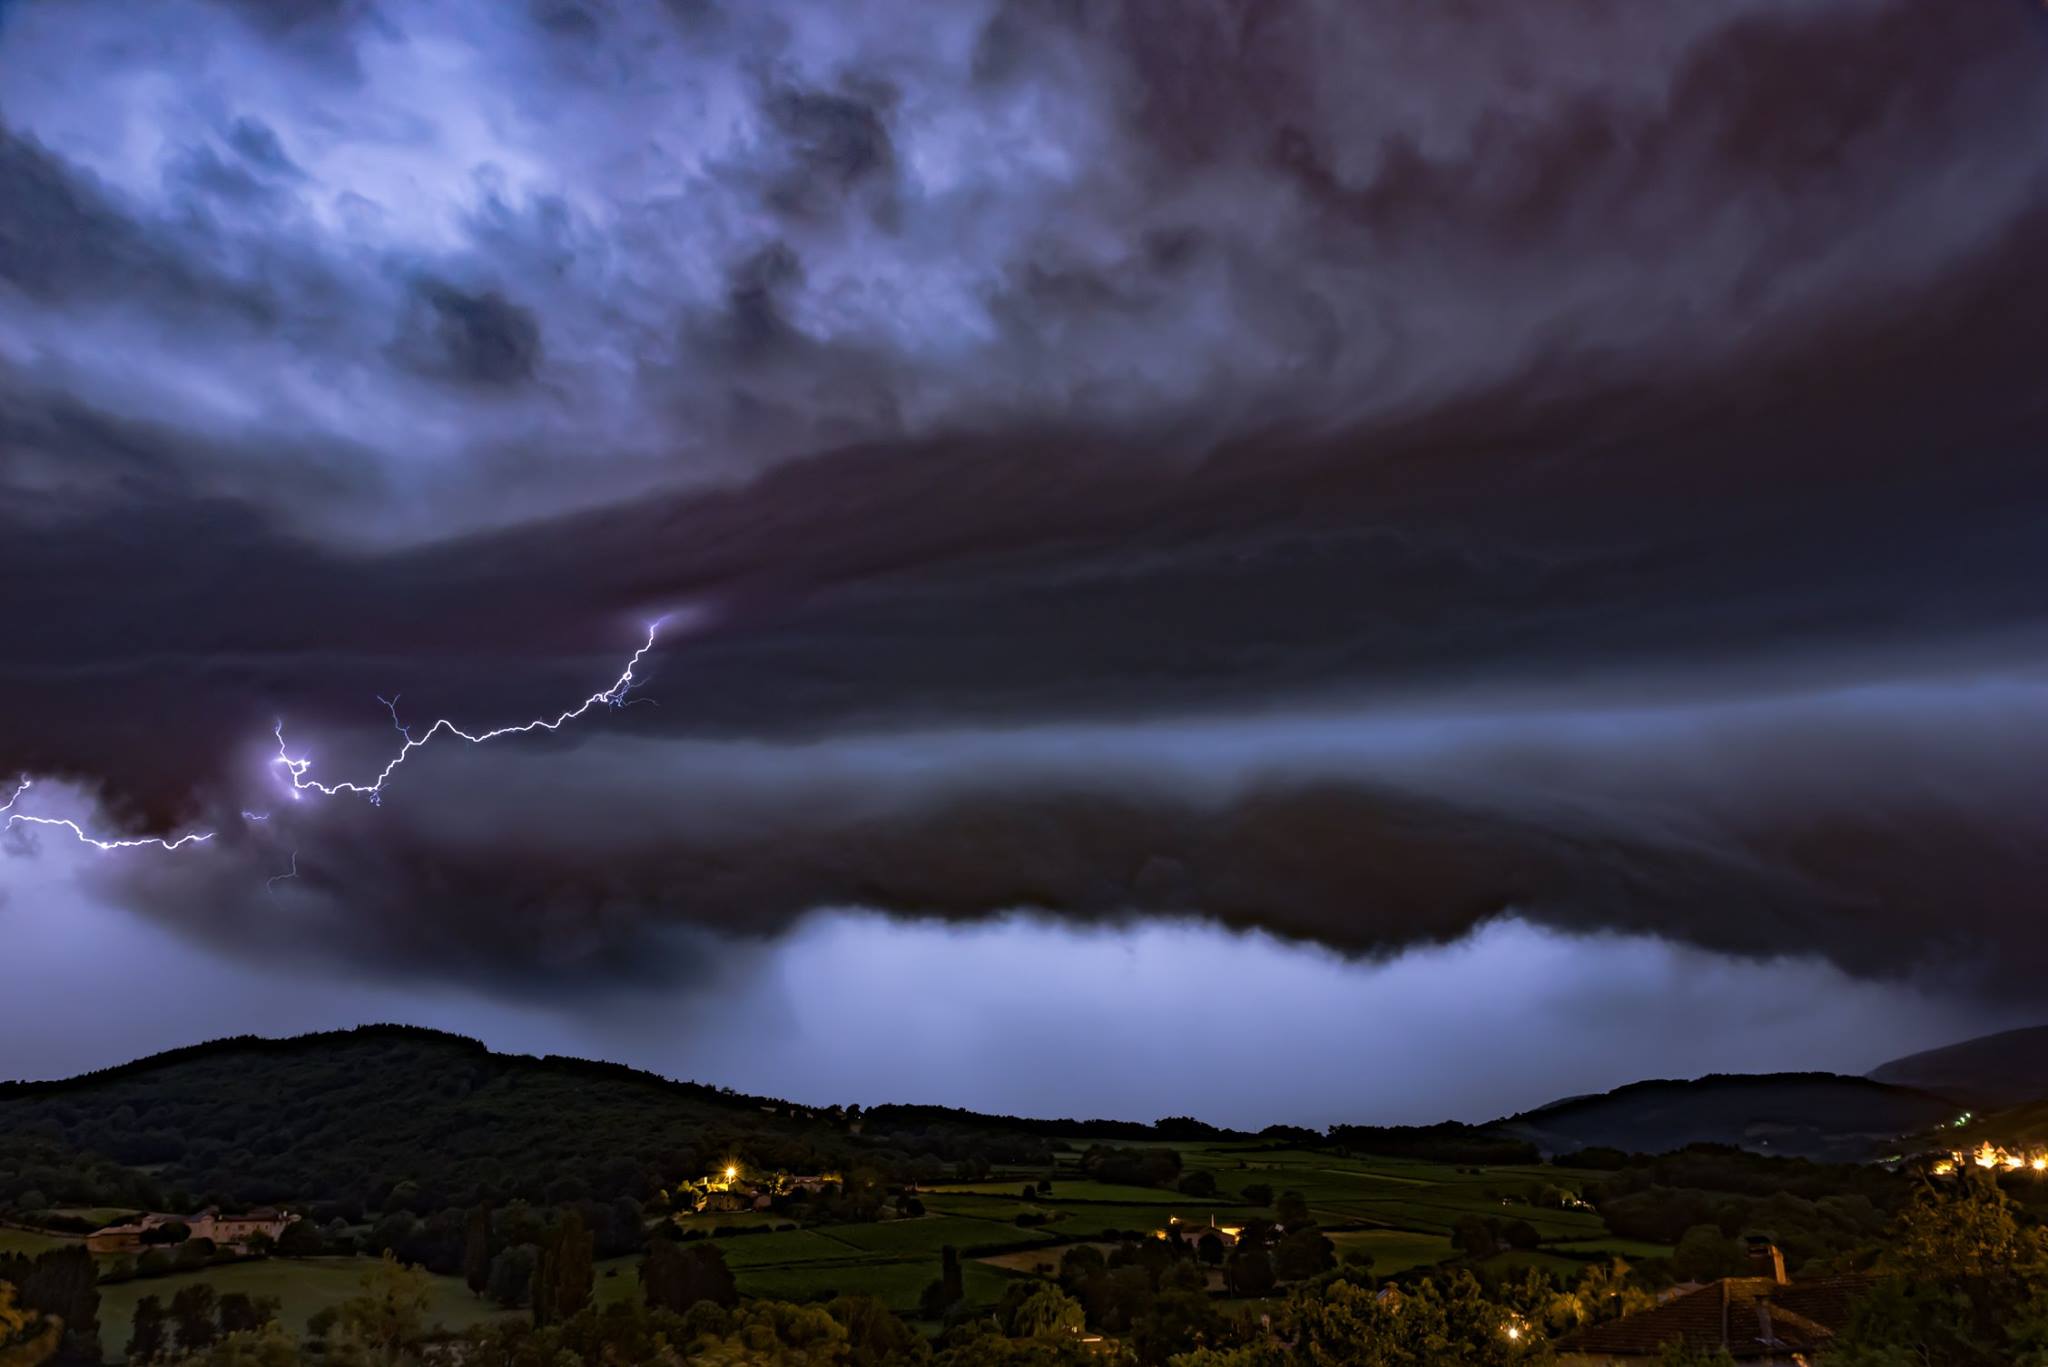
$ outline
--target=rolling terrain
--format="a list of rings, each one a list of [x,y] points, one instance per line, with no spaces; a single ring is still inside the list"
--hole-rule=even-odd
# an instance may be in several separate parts
[[[1874,1081],[1928,1091],[1982,1112],[2048,1099],[2048,1026],[2035,1026],[1983,1036],[1896,1059],[1880,1065],[1867,1075]]]
[[[1868,1079],[1821,1073],[1788,1073],[1753,1075],[1711,1075],[1691,1081],[1650,1079],[1600,1094],[1570,1098],[1500,1121],[1493,1128],[1530,1141],[1547,1153],[1568,1153],[1593,1146],[1635,1153],[1661,1153],[1700,1143],[1725,1144],[1763,1154],[1841,1162],[1863,1161],[1895,1152],[1901,1139],[1950,1119],[1956,1107],[1943,1096]]]

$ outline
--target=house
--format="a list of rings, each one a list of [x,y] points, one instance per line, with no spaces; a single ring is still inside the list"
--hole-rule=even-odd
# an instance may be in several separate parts
[[[1226,1251],[1235,1246],[1242,1231],[1241,1226],[1218,1226],[1212,1213],[1207,1225],[1185,1223],[1177,1216],[1169,1217],[1168,1227],[1153,1231],[1153,1237],[1164,1240],[1176,1233],[1191,1244],[1197,1242],[1206,1235],[1214,1233]]]
[[[192,1237],[211,1239],[218,1246],[243,1250],[259,1235],[274,1243],[299,1216],[269,1208],[261,1208],[238,1215],[222,1215],[211,1208],[188,1220]]]
[[[1756,1276],[1722,1278],[1681,1292],[1651,1308],[1568,1335],[1557,1344],[1560,1367],[1637,1367],[1662,1353],[1675,1340],[1706,1354],[1724,1350],[1738,1362],[1766,1367],[1804,1365],[1826,1349],[1838,1330],[1847,1323],[1853,1301],[1875,1281],[1869,1276],[1847,1276],[1792,1282],[1785,1277],[1782,1254],[1766,1240],[1751,1240],[1750,1255]]]
[[[188,1217],[165,1213],[149,1213],[120,1224],[106,1226],[87,1235],[85,1242],[89,1253],[138,1253],[151,1246],[166,1246],[168,1241],[150,1239],[151,1233],[165,1226],[182,1223],[188,1228],[187,1238],[210,1240],[217,1246],[244,1252],[259,1234],[275,1242],[289,1225],[299,1218],[296,1214],[265,1208],[226,1217],[213,1208]]]
[[[138,1252],[145,1247],[144,1235],[162,1225],[170,1223],[180,1217],[163,1214],[145,1214],[131,1221],[103,1227],[88,1234],[84,1241],[89,1252],[98,1254]]]

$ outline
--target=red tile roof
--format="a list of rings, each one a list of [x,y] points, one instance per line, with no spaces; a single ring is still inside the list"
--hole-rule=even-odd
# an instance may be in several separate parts
[[[1875,1279],[1855,1276],[1780,1284],[1769,1278],[1727,1278],[1709,1284],[1656,1307],[1583,1330],[1560,1341],[1559,1351],[1592,1355],[1653,1356],[1676,1340],[1706,1352],[1725,1348],[1736,1359],[1819,1350],[1847,1320],[1851,1303]]]

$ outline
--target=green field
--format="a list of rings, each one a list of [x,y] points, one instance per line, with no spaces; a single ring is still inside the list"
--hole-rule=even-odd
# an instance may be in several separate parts
[[[829,1230],[802,1229],[765,1235],[712,1240],[732,1269],[820,1262],[844,1261],[869,1256],[861,1250],[831,1236]]]
[[[303,1333],[308,1317],[357,1295],[363,1274],[376,1263],[369,1258],[276,1259],[229,1264],[171,1276],[131,1280],[102,1286],[100,1321],[103,1347],[110,1361],[124,1358],[135,1305],[143,1296],[154,1295],[167,1304],[181,1286],[198,1282],[210,1283],[216,1291],[275,1297],[280,1303],[280,1321],[295,1333]],[[436,1276],[429,1321],[454,1331],[510,1313],[472,1295],[459,1278]],[[618,1280],[631,1278],[629,1272],[599,1282],[602,1289],[610,1291]]]
[[[7,1226],[0,1226],[0,1253],[20,1253],[33,1256],[79,1241],[54,1235]]]
[[[1605,1257],[1616,1256],[1632,1260],[1669,1258],[1674,1251],[1672,1246],[1610,1236],[1606,1237],[1560,1242],[1552,1246],[1558,1251],[1582,1257],[1589,1256]]]
[[[876,1296],[898,1312],[914,1311],[923,1288],[940,1275],[937,1258],[927,1261],[867,1262],[823,1267],[751,1270],[738,1277],[741,1292],[756,1297],[797,1300],[818,1298],[829,1294],[863,1294]],[[1006,1273],[971,1260],[962,1265],[964,1283],[969,1301],[986,1305],[998,1299],[1011,1278]]]
[[[935,1261],[942,1246],[952,1245],[964,1253],[983,1246],[1028,1243],[1052,1238],[1045,1230],[1020,1228],[1011,1224],[960,1216],[930,1215],[921,1218],[864,1224],[826,1226],[819,1232],[858,1253],[897,1257],[928,1254]],[[756,1239],[775,1239],[787,1236],[771,1235]]]
[[[1432,1266],[1451,1256],[1453,1252],[1448,1239],[1437,1235],[1400,1230],[1375,1229],[1371,1230],[1335,1232],[1329,1236],[1338,1249],[1340,1259],[1345,1251],[1361,1247],[1373,1255],[1372,1275],[1377,1278],[1391,1276],[1416,1267]]]
[[[1197,1199],[1169,1190],[1102,1183],[1078,1178],[1055,1182],[1053,1191],[1043,1203],[1100,1202],[1127,1204],[1181,1204],[1200,1203]],[[929,1189],[932,1195],[968,1195],[1018,1198],[1025,1183],[1021,1178],[1017,1183],[991,1182],[940,1185]]]

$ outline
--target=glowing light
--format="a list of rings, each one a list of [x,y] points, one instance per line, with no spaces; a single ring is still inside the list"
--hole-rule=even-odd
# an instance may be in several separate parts
[[[379,699],[391,712],[394,727],[404,739],[401,748],[369,784],[347,781],[329,784],[305,777],[313,764],[311,757],[292,758],[284,737],[282,720],[277,721],[274,731],[279,751],[274,763],[286,770],[295,798],[305,791],[316,791],[329,797],[348,792],[367,797],[374,804],[380,803],[384,786],[412,752],[444,732],[474,745],[507,736],[557,730],[600,705],[616,708],[627,705],[627,695],[634,684],[634,673],[655,642],[662,619],[649,623],[645,643],[632,655],[618,678],[607,688],[584,699],[581,703],[556,715],[552,720],[542,718],[472,734],[445,717],[436,721],[418,738],[398,719],[396,699]]]
[[[728,1165],[724,1171],[725,1181],[730,1182],[736,1179],[738,1171],[737,1166]]]
[[[11,812],[15,802],[33,786],[33,779],[24,775],[5,804],[0,804],[0,813],[7,813],[5,825],[10,827],[19,824],[58,828],[68,831],[81,843],[106,851],[154,845],[168,851],[212,840],[213,833],[191,833],[171,839],[152,837],[107,839],[91,836],[75,820]]]
[[[1961,1151],[1952,1152],[1947,1158],[1935,1160],[1930,1171],[1936,1176],[1949,1176],[1967,1165],[1993,1171],[2015,1172],[2029,1170],[2038,1173],[2048,1173],[2048,1153],[2009,1150],[1986,1140],[1967,1154]]]

